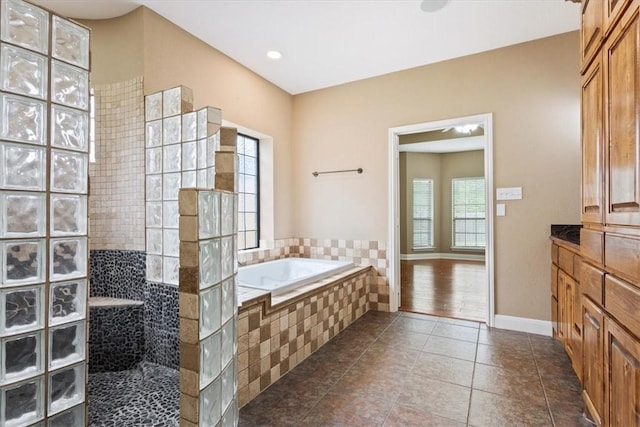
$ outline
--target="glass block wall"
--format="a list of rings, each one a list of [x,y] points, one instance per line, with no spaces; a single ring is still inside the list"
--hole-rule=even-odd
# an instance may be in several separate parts
[[[237,328],[238,320],[237,307],[235,243],[237,210],[236,195],[232,192],[191,189],[181,189],[179,202],[180,218],[180,283],[179,287],[180,311],[181,422],[182,426],[236,426],[238,422],[237,339]]]
[[[214,174],[215,153],[220,145],[219,129],[221,124],[221,110],[209,107],[192,112],[193,97],[192,92],[188,87],[181,86],[145,96],[145,116],[146,207],[147,281],[178,285],[178,263],[179,249],[178,226],[178,192],[180,188],[213,188],[215,179]]]
[[[85,426],[87,282],[87,230],[89,67],[89,30],[21,0],[3,0],[0,4],[0,255],[3,264],[0,279],[0,426],[30,425],[48,419],[48,426]]]

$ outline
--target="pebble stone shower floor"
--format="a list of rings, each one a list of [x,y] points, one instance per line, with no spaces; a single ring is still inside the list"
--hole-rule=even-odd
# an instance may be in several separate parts
[[[89,375],[89,427],[126,427],[130,426],[161,427],[171,427],[179,425],[179,371],[158,364],[147,362],[141,362],[136,369],[115,372],[95,373]]]

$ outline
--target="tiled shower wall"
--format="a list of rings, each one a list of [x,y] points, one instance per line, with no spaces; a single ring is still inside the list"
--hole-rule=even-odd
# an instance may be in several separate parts
[[[375,272],[368,280],[369,309],[383,311],[389,311],[389,295],[388,264],[386,242],[381,241],[331,239],[300,238],[276,239],[273,249],[246,251],[238,254],[239,265],[246,265],[289,257],[298,257],[347,261],[353,262],[357,265],[368,266],[374,266]]]
[[[90,210],[91,250],[124,250],[145,251],[144,161],[144,113],[143,80],[141,76],[126,81],[94,86],[96,143],[95,162],[90,164],[89,172],[91,189],[89,198]]]

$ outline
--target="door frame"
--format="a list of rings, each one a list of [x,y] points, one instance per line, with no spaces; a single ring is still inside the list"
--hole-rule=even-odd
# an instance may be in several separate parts
[[[485,254],[487,297],[487,307],[486,322],[489,327],[494,326],[495,322],[494,271],[494,194],[493,171],[493,113],[487,113],[476,115],[421,123],[389,128],[388,160],[389,164],[388,237],[389,246],[388,250],[389,270],[388,274],[389,284],[389,305],[390,311],[394,312],[398,310],[400,301],[400,225],[399,148],[399,137],[403,135],[426,132],[473,123],[479,123],[484,126],[485,132],[484,162],[486,197],[486,225],[487,237]]]

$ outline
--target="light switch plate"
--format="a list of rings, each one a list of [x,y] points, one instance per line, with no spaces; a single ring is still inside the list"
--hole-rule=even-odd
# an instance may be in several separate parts
[[[496,204],[496,216],[506,216],[506,205],[504,204],[498,203],[500,204]]]
[[[496,188],[496,200],[517,200],[522,199],[522,187],[512,187],[508,188]]]

